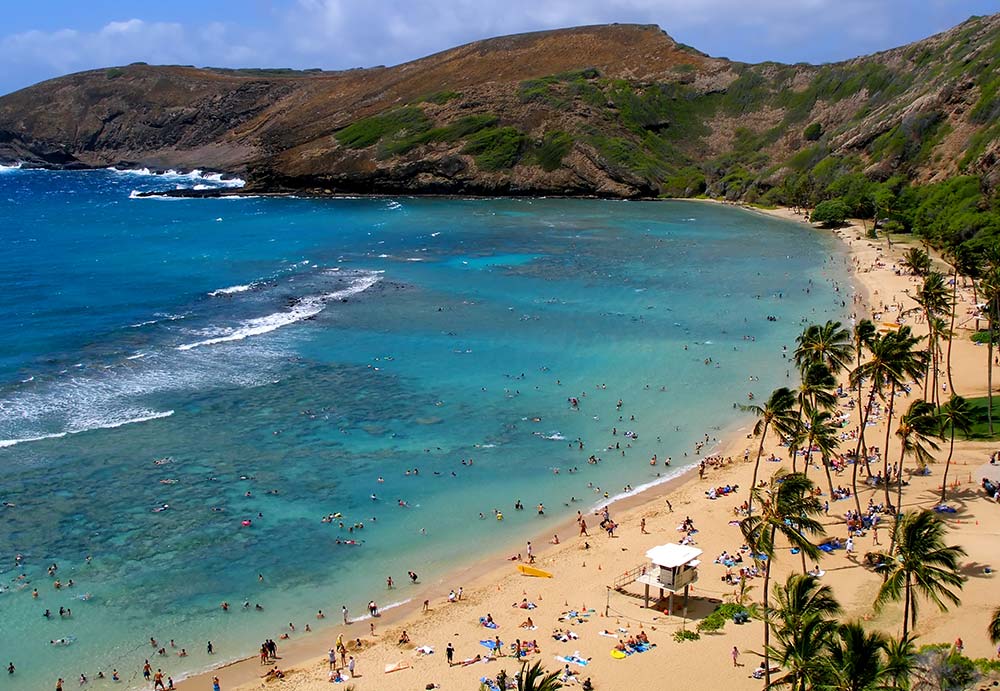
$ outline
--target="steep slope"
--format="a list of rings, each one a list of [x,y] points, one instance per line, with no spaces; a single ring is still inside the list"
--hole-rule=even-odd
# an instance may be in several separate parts
[[[902,48],[827,66],[738,63],[709,57],[679,44],[654,26],[609,25],[524,34],[476,42],[395,67],[332,72],[203,69],[138,65],[86,72],[51,80],[0,98],[0,160],[69,167],[120,165],[211,168],[244,174],[251,189],[318,193],[357,192],[580,194],[622,197],[708,193],[733,198],[766,199],[780,189],[782,201],[805,201],[826,176],[862,170],[876,180],[898,174],[920,182],[963,173],[976,174],[994,188],[1000,180],[1000,15],[972,19],[947,32]]]

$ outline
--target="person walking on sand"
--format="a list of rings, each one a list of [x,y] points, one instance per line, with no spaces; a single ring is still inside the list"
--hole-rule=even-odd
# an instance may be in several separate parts
[[[212,690],[215,691],[221,691],[221,688],[219,679],[216,675],[216,677],[213,677],[213,685]]]
[[[453,643],[449,642],[446,648],[446,659],[449,666],[452,666],[453,662],[454,652],[454,648]]]
[[[740,654],[738,648],[734,645],[731,651],[731,655],[734,667],[740,666],[738,662],[739,654]]]

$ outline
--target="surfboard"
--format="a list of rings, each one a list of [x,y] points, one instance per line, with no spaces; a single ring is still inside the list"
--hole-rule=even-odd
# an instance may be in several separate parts
[[[524,564],[518,564],[516,568],[521,574],[528,576],[536,577],[553,578],[552,574],[546,571]]]

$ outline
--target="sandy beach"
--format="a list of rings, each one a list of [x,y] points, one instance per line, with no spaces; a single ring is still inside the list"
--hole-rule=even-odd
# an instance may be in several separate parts
[[[488,554],[475,564],[428,585],[397,582],[390,600],[411,599],[408,604],[374,619],[374,636],[368,620],[309,633],[282,630],[276,618],[274,636],[279,645],[278,660],[264,666],[256,657],[176,684],[179,689],[209,689],[216,674],[224,691],[275,688],[303,691],[331,688],[327,655],[340,634],[355,663],[353,678],[331,686],[396,691],[429,688],[476,689],[482,676],[494,678],[502,668],[511,676],[521,665],[509,652],[515,640],[537,642],[537,649],[523,658],[553,671],[569,666],[577,686],[589,677],[595,689],[648,688],[667,677],[673,686],[760,688],[750,673],[759,661],[752,651],[760,650],[762,624],[756,620],[702,636],[698,641],[676,642],[673,633],[683,627],[694,631],[697,621],[734,596],[735,587],[725,584],[726,566],[714,562],[722,552],[737,553],[743,543],[734,509],[747,498],[759,439],[748,436],[754,419],[748,414],[744,425],[723,437],[702,477],[695,471],[611,505],[608,511],[618,526],[613,537],[599,529],[600,516],[584,513],[589,535],[581,535],[577,522],[540,517],[538,534],[531,540],[536,567],[552,574],[551,579],[524,576],[506,554]],[[995,444],[956,441],[948,502],[958,511],[942,515],[950,527],[949,542],[965,547],[963,604],[944,614],[925,602],[916,630],[920,644],[964,639],[967,656],[995,657],[997,653],[984,634],[989,611],[997,604],[995,583],[984,567],[993,565],[1000,507],[986,497],[978,485],[982,477],[1000,478],[1000,467],[988,465]],[[905,243],[866,240],[859,224],[834,231],[847,247],[850,271],[839,278],[857,292],[854,311],[877,322],[898,321],[897,304],[908,310],[916,305],[907,294],[919,280],[896,271]],[[645,563],[648,548],[680,540],[679,524],[687,518],[695,523],[695,546],[704,551],[685,619],[679,605],[672,612],[644,607],[636,583],[622,593],[611,588],[620,575]],[[871,533],[856,540],[854,554],[834,550],[820,564],[824,582],[832,586],[849,619],[863,620],[889,633],[899,634],[901,608],[892,604],[876,615],[871,604],[882,579],[863,565],[864,553],[878,548]],[[972,291],[960,288],[952,362],[955,390],[967,398],[986,394],[986,350],[969,341]],[[938,502],[945,452],[929,476],[909,476],[902,508],[932,507]],[[830,501],[829,514],[822,519],[829,537],[848,537],[842,514],[855,506],[853,499]],[[610,654],[619,639],[641,634],[647,635],[653,649],[618,660]],[[764,449],[784,460],[760,464],[763,478],[791,463],[776,438],[767,438]],[[772,576],[776,582],[802,566],[786,549],[775,560]],[[881,446],[888,420],[881,418],[864,432],[870,444]],[[485,660],[491,651],[480,642],[500,639],[505,656]],[[709,500],[707,490],[737,484],[737,493]],[[927,330],[914,313],[903,320],[921,335]],[[801,222],[799,215],[785,209],[762,212]],[[445,648],[452,644],[455,662],[485,658],[472,663],[448,665]],[[264,681],[263,676],[274,665],[281,669],[285,678]],[[862,507],[876,490],[858,482]],[[834,478],[834,485],[850,486],[850,470]],[[760,600],[762,579],[754,578],[751,598]],[[903,395],[895,401],[896,418],[910,401]],[[852,411],[845,432],[858,427],[857,414]],[[817,465],[809,471],[823,488],[822,471]],[[339,605],[329,602],[329,617],[339,619]],[[488,616],[498,625],[488,629],[479,622]],[[371,596],[385,594],[380,575],[372,579],[382,589]],[[890,460],[898,456],[898,442],[893,439]],[[803,232],[830,232],[803,225]],[[735,664],[731,653],[734,645],[740,652]],[[883,545],[889,540],[888,530],[881,530]],[[844,453],[854,442],[841,444]],[[409,642],[399,643],[404,631]]]

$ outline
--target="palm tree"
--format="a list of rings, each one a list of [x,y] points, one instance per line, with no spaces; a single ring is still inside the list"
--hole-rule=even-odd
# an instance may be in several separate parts
[[[905,513],[895,525],[894,532],[896,545],[894,554],[883,554],[886,581],[882,584],[875,600],[876,609],[880,609],[889,601],[903,600],[903,614],[902,633],[905,638],[911,624],[916,626],[918,610],[915,594],[919,594],[932,601],[943,611],[947,611],[946,599],[957,606],[962,601],[951,588],[961,588],[965,579],[959,572],[959,558],[967,553],[959,546],[948,546],[944,545],[945,524],[930,509]]]
[[[913,275],[925,275],[931,270],[931,261],[927,252],[922,249],[913,247],[907,250],[900,263],[905,268]]]
[[[795,397],[791,390],[786,387],[781,387],[773,391],[763,406],[754,405],[750,406],[741,406],[742,409],[753,413],[759,418],[753,429],[753,434],[760,437],[760,443],[753,472],[752,487],[756,487],[760,461],[768,429],[773,426],[774,430],[780,435],[785,436],[793,431],[798,421],[794,411]],[[753,493],[751,493],[748,503],[748,514],[752,514],[753,502]]]
[[[857,480],[858,467],[862,460],[858,453],[863,455],[864,461],[870,477],[870,468],[868,468],[867,451],[864,438],[865,415],[862,404],[863,400],[861,379],[855,382],[852,375],[850,385],[857,390],[856,406],[859,413],[860,424],[859,429],[858,444],[854,457],[854,465],[852,471],[852,493],[855,499],[857,512],[861,514],[860,500],[858,495]],[[860,370],[863,351],[870,346],[877,333],[874,323],[866,318],[856,324],[853,331],[853,337],[856,361],[855,370]]]
[[[947,480],[954,449],[955,434],[957,429],[968,435],[971,431],[973,423],[973,411],[965,398],[953,394],[951,398],[940,410],[940,420],[943,428],[942,433],[947,429],[950,434],[949,451],[942,480],[941,504],[946,502]]]
[[[978,253],[972,251],[965,245],[959,245],[948,254],[953,269],[950,320],[948,331],[951,336],[949,337],[946,358],[946,372],[950,391],[954,394],[955,392],[952,376],[951,360],[955,321],[957,312],[957,300],[958,280],[961,275],[972,278],[974,304],[976,300],[975,280],[980,272],[981,265]]]
[[[800,374],[800,384],[797,391],[798,414],[806,451],[803,473],[807,474],[811,461],[811,451],[814,441],[814,434],[811,422],[816,413],[834,408],[836,404],[836,398],[834,391],[836,381],[829,367],[823,362],[804,362]],[[793,473],[796,469],[795,455],[792,459]]]
[[[564,686],[558,679],[559,673],[558,671],[546,674],[539,661],[537,661],[529,667],[527,662],[522,663],[521,671],[517,676],[517,691],[556,691]]]
[[[803,691],[807,688],[814,688],[821,679],[825,670],[826,650],[837,628],[837,622],[831,617],[841,613],[840,603],[833,597],[833,590],[827,585],[821,585],[816,576],[791,574],[783,585],[774,585],[775,614],[766,625],[771,627],[776,642],[768,652],[788,673],[772,682],[772,686],[789,686],[795,691]]]
[[[872,691],[885,689],[892,678],[887,661],[888,638],[879,631],[866,631],[860,623],[849,622],[840,625],[829,647],[829,657],[827,663],[827,680],[821,687],[835,691]]]
[[[941,332],[941,324],[936,323],[938,316],[945,313],[949,307],[948,294],[943,275],[937,272],[931,272],[925,276],[921,286],[913,298],[923,311],[929,332],[929,349],[931,353],[931,360],[927,363],[928,369],[924,382],[924,393],[926,399],[928,386],[932,385],[931,392],[931,399],[936,395],[937,385],[937,368],[938,338]]]
[[[828,321],[823,325],[812,324],[808,326],[796,340],[797,346],[794,355],[796,365],[800,370],[806,365],[819,362],[824,364],[835,374],[848,368],[854,349],[851,338],[851,333],[838,321]]]
[[[808,421],[809,427],[809,446],[807,450],[805,472],[807,471],[813,447],[819,451],[828,483],[829,495],[832,500],[833,497],[832,477],[830,471],[830,460],[834,455],[839,447],[839,436],[838,427],[834,421],[831,413],[827,411],[812,411]]]
[[[926,352],[913,350],[921,338],[913,336],[909,326],[904,326],[895,331],[891,331],[883,335],[877,334],[872,338],[868,346],[871,357],[850,374],[851,384],[860,386],[862,381],[867,379],[870,383],[871,391],[863,411],[856,456],[860,451],[867,420],[876,395],[880,395],[886,403],[887,415],[887,423],[884,447],[882,452],[883,462],[883,477],[888,478],[888,453],[890,429],[896,389],[904,385],[907,378],[919,380],[926,360]],[[887,505],[891,504],[888,482],[884,483],[885,501]],[[884,390],[885,385],[889,387],[888,394]]]
[[[895,514],[897,522],[902,511],[901,503],[903,463],[907,455],[914,456],[922,468],[933,460],[930,450],[938,450],[938,446],[934,439],[940,432],[940,420],[934,407],[931,403],[918,399],[912,402],[906,413],[901,418],[895,434],[900,440],[901,444],[897,481],[897,497]],[[894,531],[890,545],[890,553],[896,536]],[[886,477],[887,487],[890,479]]]
[[[992,265],[985,274],[981,284],[984,302],[986,303],[986,316],[988,323],[988,331],[989,335],[987,353],[987,417],[989,434],[993,435],[994,431],[993,422],[993,388],[992,384],[993,362],[993,350],[996,324],[1000,314],[1000,265]]]
[[[796,395],[798,406],[804,417],[808,417],[809,410],[828,410],[836,406],[836,396],[834,392],[836,381],[831,370],[825,363],[819,362],[806,363],[800,371],[801,379]]]
[[[752,552],[755,563],[764,565],[763,599],[764,620],[769,622],[769,592],[771,566],[776,555],[775,540],[779,533],[794,548],[813,559],[818,559],[822,553],[810,540],[810,536],[823,534],[824,528],[815,517],[822,511],[818,499],[811,493],[815,485],[802,473],[787,473],[780,469],[764,487],[752,487],[751,494],[760,500],[761,510],[759,515],[749,515],[741,521],[740,526],[744,539]],[[766,682],[770,686],[770,626],[764,626],[764,661]]]
[[[993,612],[991,619],[988,625],[987,632],[991,642],[994,644],[1000,644],[1000,605]]]
[[[887,665],[886,673],[890,680],[892,688],[910,689],[910,680],[916,664],[917,649],[913,637],[908,634],[897,639],[890,637],[887,641],[886,651]]]

